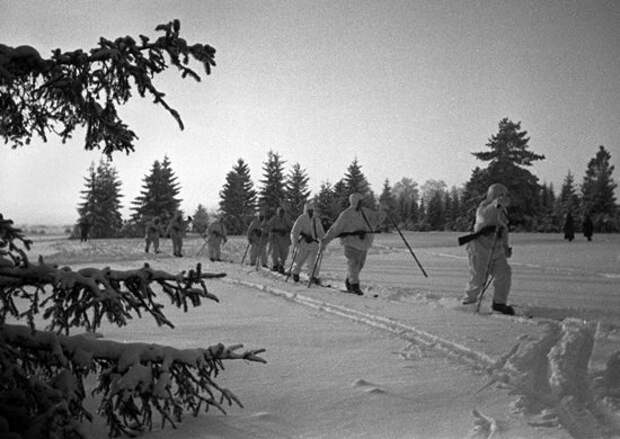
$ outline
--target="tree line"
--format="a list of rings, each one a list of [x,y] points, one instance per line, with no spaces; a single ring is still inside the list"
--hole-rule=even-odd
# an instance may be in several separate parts
[[[586,167],[582,181],[579,186],[572,171],[568,171],[558,194],[551,183],[542,182],[528,170],[534,163],[546,157],[529,150],[529,138],[520,125],[505,118],[499,122],[499,130],[486,143],[487,150],[471,153],[487,166],[474,168],[470,178],[464,185],[448,187],[444,180],[428,180],[421,185],[406,176],[392,184],[386,177],[378,196],[372,189],[357,158],[350,163],[341,179],[335,183],[323,182],[315,195],[309,188],[309,175],[298,161],[286,171],[286,162],[279,153],[270,150],[263,165],[259,187],[254,184],[248,164],[240,157],[227,174],[219,195],[220,199],[217,214],[221,215],[229,232],[233,234],[243,234],[256,213],[262,212],[269,216],[282,206],[292,219],[301,214],[306,201],[314,199],[326,228],[347,205],[349,195],[354,192],[362,194],[367,205],[374,208],[383,208],[401,229],[416,231],[465,231],[471,228],[476,208],[491,183],[499,181],[509,188],[512,199],[510,210],[511,227],[519,231],[557,232],[561,230],[563,222],[569,212],[574,217],[591,215],[597,232],[615,232],[620,230],[620,210],[617,206],[614,191],[617,185],[613,178],[614,166],[610,164],[612,155],[601,145]],[[131,203],[131,219],[122,222],[120,211],[120,179],[109,161],[103,159],[97,167],[90,166],[78,211],[81,221],[90,217],[93,237],[136,236],[143,234],[145,223],[157,215],[165,222],[180,208],[180,185],[167,156],[160,163],[157,159],[144,179],[141,192]],[[192,231],[203,234],[209,222],[209,211],[200,203],[193,213]],[[389,230],[390,219],[383,227]]]

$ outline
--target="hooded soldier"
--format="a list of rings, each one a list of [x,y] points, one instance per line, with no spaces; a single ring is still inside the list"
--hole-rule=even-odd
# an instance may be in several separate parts
[[[150,221],[146,224],[145,237],[145,252],[148,253],[151,244],[153,245],[153,249],[155,253],[160,253],[159,248],[159,239],[162,232],[162,228],[159,216],[157,216]]]
[[[264,211],[261,211],[252,221],[248,226],[247,235],[248,241],[250,245],[250,265],[255,265],[259,262],[264,268],[268,268],[267,261],[267,255],[266,250],[268,239],[267,219]]]
[[[269,241],[273,266],[272,270],[284,274],[284,264],[288,256],[289,248],[291,244],[290,235],[291,225],[289,220],[286,216],[284,209],[281,206],[276,211],[276,215],[268,221],[267,226],[269,233]]]
[[[366,261],[367,253],[373,242],[375,233],[379,226],[386,219],[386,212],[378,212],[363,206],[363,199],[360,193],[354,193],[349,196],[349,207],[342,211],[334,223],[329,229],[321,242],[321,252],[333,238],[339,237],[341,244],[344,248],[344,254],[347,260],[347,275],[345,282],[347,292],[361,295],[359,275]]]
[[[216,218],[208,227],[206,231],[207,237],[208,253],[211,261],[221,261],[221,248],[222,244],[227,242],[227,231],[225,226],[221,218]]]
[[[308,201],[304,206],[304,212],[298,217],[293,226],[290,234],[290,238],[294,245],[292,267],[292,276],[294,281],[298,283],[300,272],[304,264],[309,261],[307,268],[309,277],[313,283],[320,284],[318,267],[313,276],[312,270],[313,261],[314,263],[319,247],[319,243],[325,234],[321,221],[312,201]]]
[[[173,216],[168,224],[167,231],[172,241],[173,255],[178,257],[182,257],[183,238],[185,234],[186,228],[186,221],[184,220],[182,212],[177,211]],[[188,217],[188,222],[191,221],[191,217]]]
[[[511,285],[511,268],[507,261],[512,252],[508,239],[508,225],[507,208],[510,203],[508,189],[500,183],[495,183],[488,187],[486,197],[479,205],[476,211],[476,217],[473,232],[477,232],[488,226],[494,226],[495,233],[481,235],[467,244],[466,248],[470,273],[470,279],[463,298],[462,303],[466,305],[476,303],[481,292],[489,278],[493,278],[494,293],[493,298],[493,310],[506,314],[514,315],[514,309],[506,303]]]

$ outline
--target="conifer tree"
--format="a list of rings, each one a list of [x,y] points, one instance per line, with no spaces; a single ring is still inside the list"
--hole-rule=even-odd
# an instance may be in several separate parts
[[[404,177],[395,184],[392,191],[396,198],[398,209],[398,216],[405,230],[413,230],[414,226],[418,221],[418,207],[419,193],[416,182],[409,178]]]
[[[148,264],[136,269],[82,267],[77,270],[46,263],[41,255],[36,262],[28,257],[32,242],[1,212],[0,218],[0,436],[17,438],[80,438],[89,435],[88,426],[82,424],[93,417],[85,401],[90,380],[97,383],[91,394],[98,399],[97,413],[103,415],[110,437],[138,435],[152,427],[153,420],[175,427],[185,413],[197,414],[212,408],[223,411],[226,404],[242,404],[232,392],[215,381],[223,367],[223,362],[236,359],[264,362],[258,355],[263,349],[239,352],[240,344],[226,346],[220,343],[204,348],[178,349],[174,347],[140,342],[129,343],[97,338],[91,335],[105,322],[122,327],[132,320],[150,315],[159,326],[175,327],[163,311],[162,295],[167,296],[168,304],[185,311],[207,299],[218,300],[206,290],[205,278],[224,277],[224,273],[203,273],[201,266],[176,274],[153,268]],[[34,47],[0,45],[0,136],[14,148],[30,144],[33,136],[58,135],[63,142],[71,137],[76,127],[86,127],[84,149],[102,148],[108,158],[116,151],[132,152],[135,135],[119,117],[116,108],[137,95],[154,97],[154,102],[167,110],[183,128],[179,114],[165,102],[165,94],[154,86],[152,78],[172,65],[179,69],[183,77],[201,78],[187,65],[194,59],[210,74],[215,49],[205,44],[192,44],[179,36],[180,22],[175,20],[155,27],[163,34],[153,41],[141,34],[138,42],[129,35],[112,40],[100,38],[98,46],[90,50],[54,51],[49,59],[43,58]],[[106,162],[89,172],[88,180],[97,196],[85,199],[84,210],[94,208],[101,194],[110,207],[104,212],[120,223],[120,215],[116,216],[118,182],[115,170]]]
[[[208,227],[209,223],[209,217],[208,213],[206,209],[202,204],[198,204],[197,208],[192,216],[192,232],[201,234],[201,235],[205,233]]]
[[[333,188],[329,182],[325,182],[321,184],[318,194],[314,195],[314,200],[321,219],[322,224],[326,231],[331,226],[337,217],[337,216],[341,209],[340,208],[339,201]]]
[[[116,237],[122,226],[122,219],[120,211],[122,206],[120,200],[122,196],[120,192],[121,183],[117,176],[117,172],[108,159],[101,159],[97,167],[91,164],[88,170],[88,177],[86,177],[85,189],[81,191],[83,200],[78,209],[79,217],[78,223],[87,220],[90,224],[90,230],[89,234],[91,238],[105,238]]]
[[[346,188],[346,192],[345,203],[347,202],[346,198],[351,194],[357,192],[363,196],[365,204],[371,207],[375,205],[375,201],[374,196],[371,192],[369,184],[366,177],[361,170],[362,166],[358,162],[356,157],[348,167],[343,180]],[[343,206],[346,207],[346,204]]]
[[[581,188],[583,204],[583,212],[591,215],[595,226],[595,231],[614,231],[619,227],[612,222],[616,212],[616,201],[614,192],[617,186],[612,176],[615,167],[610,164],[611,154],[601,145],[594,158],[589,161]]]
[[[381,207],[387,214],[387,216],[382,227],[385,230],[390,230],[392,225],[392,221],[398,224],[400,220],[399,215],[398,217],[397,201],[393,193],[388,179],[385,179],[383,187],[382,192],[379,198],[379,202]]]
[[[475,188],[479,191],[473,196],[480,196],[484,194],[489,183],[503,183],[508,189],[511,196],[511,205],[509,209],[510,223],[521,225],[526,228],[530,227],[537,214],[540,188],[537,178],[526,168],[531,166],[536,161],[545,159],[544,155],[537,154],[529,150],[527,131],[521,131],[521,122],[515,123],[504,117],[499,123],[499,132],[491,137],[486,145],[491,151],[476,152],[472,153],[476,158],[484,162],[489,162],[489,166],[476,176],[480,179],[474,186],[485,186],[483,192],[480,187]]]
[[[245,232],[251,220],[255,213],[256,207],[257,194],[251,179],[249,167],[243,159],[239,158],[231,171],[227,174],[225,183],[219,194],[220,196],[219,209],[223,216],[225,226],[230,234],[240,234]]]
[[[180,208],[181,200],[178,196],[180,192],[180,186],[174,173],[169,159],[166,155],[161,163],[156,160],[153,164],[150,173],[143,178],[143,185],[139,196],[132,202],[134,214],[132,216],[133,220],[138,224],[143,225],[148,221],[158,215],[163,222],[169,220],[176,211]]]
[[[286,199],[288,205],[289,213],[292,218],[296,218],[303,213],[303,208],[311,192],[308,188],[308,184],[309,178],[306,173],[301,167],[299,163],[295,163],[287,177],[285,185]]]
[[[425,223],[427,223],[431,230],[438,231],[444,229],[445,222],[444,209],[444,196],[445,192],[438,190],[433,193],[430,199],[429,199],[425,217],[426,217]]]
[[[259,192],[259,208],[264,211],[270,216],[275,213],[276,209],[281,206],[285,200],[285,194],[284,167],[285,161],[282,160],[279,154],[269,150],[267,159],[263,165],[263,178],[260,182],[262,186]]]
[[[556,215],[556,201],[552,183],[548,184],[544,182],[541,186],[539,205],[540,205],[540,210],[536,219],[537,227],[537,231],[544,232],[553,232],[558,230],[559,221]]]
[[[575,218],[581,211],[580,200],[575,183],[574,176],[570,170],[569,170],[563,181],[558,197],[555,201],[554,210],[555,217],[557,218],[557,225],[561,226],[561,221],[569,211]]]
[[[349,204],[348,197],[351,193],[347,187],[347,184],[344,178],[338,181],[332,188],[334,195],[335,204],[334,205],[333,220],[335,220],[338,215],[343,209],[347,208]]]

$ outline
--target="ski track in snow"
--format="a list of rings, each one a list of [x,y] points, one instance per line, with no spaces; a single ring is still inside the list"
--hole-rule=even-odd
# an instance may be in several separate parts
[[[555,320],[538,318],[534,320],[521,317],[494,316],[498,318],[509,318],[524,324],[546,324],[550,328],[542,339],[517,344],[506,354],[499,358],[495,358],[459,343],[387,317],[354,309],[261,283],[226,277],[222,282],[250,287],[290,301],[395,334],[411,344],[405,349],[413,352],[398,352],[404,359],[420,357],[421,348],[439,351],[456,360],[485,371],[490,375],[490,380],[479,392],[493,385],[503,385],[519,396],[513,408],[520,412],[539,412],[538,419],[529,423],[534,426],[554,428],[560,425],[575,438],[579,439],[620,437],[620,398],[603,397],[596,401],[587,387],[587,363],[599,328],[595,325],[578,319],[568,319],[561,323]],[[495,420],[474,409],[472,413],[474,420],[473,434],[477,437],[488,439],[495,437],[500,428]],[[352,385],[370,394],[382,394],[386,391],[373,383],[358,378]],[[261,276],[282,281],[284,276],[266,271],[261,271]],[[618,382],[608,383],[608,386],[616,387],[620,397],[620,378]],[[583,364],[584,350],[588,351]]]

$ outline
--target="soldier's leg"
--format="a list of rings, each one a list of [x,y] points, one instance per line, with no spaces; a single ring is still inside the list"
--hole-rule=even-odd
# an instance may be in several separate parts
[[[221,261],[221,250],[222,240],[218,238],[216,241],[215,246],[215,259],[219,261],[220,259]]]
[[[292,267],[292,274],[297,275],[301,272],[302,267],[309,257],[310,255],[310,247],[305,244],[299,244],[298,251],[293,255],[295,256]]]
[[[153,249],[155,253],[159,253],[159,236],[157,235],[152,239],[153,245]]]
[[[488,250],[486,250],[480,245],[474,241],[475,242],[468,243],[466,249],[468,254],[469,280],[465,290],[464,296],[462,300],[464,304],[471,303],[475,303],[484,285],[488,262]]]
[[[271,240],[271,242],[269,246],[269,256],[271,257],[272,265],[272,269],[276,271],[279,265],[279,248],[277,244],[277,240],[275,238]]]
[[[268,262],[267,253],[267,242],[263,242],[260,244],[259,253],[259,258],[260,262],[263,267],[267,267]]]
[[[359,250],[349,246],[345,246],[344,250],[345,256],[347,260],[347,278],[348,282],[352,285],[359,284],[359,275],[361,268],[362,252]]]
[[[493,303],[500,304],[507,304],[507,299],[510,291],[511,283],[511,268],[504,256],[496,258],[493,263],[494,279],[493,284],[494,290]]]
[[[257,262],[257,260],[259,253],[259,244],[257,243],[253,243],[251,244],[250,245],[250,265],[254,266]]]

